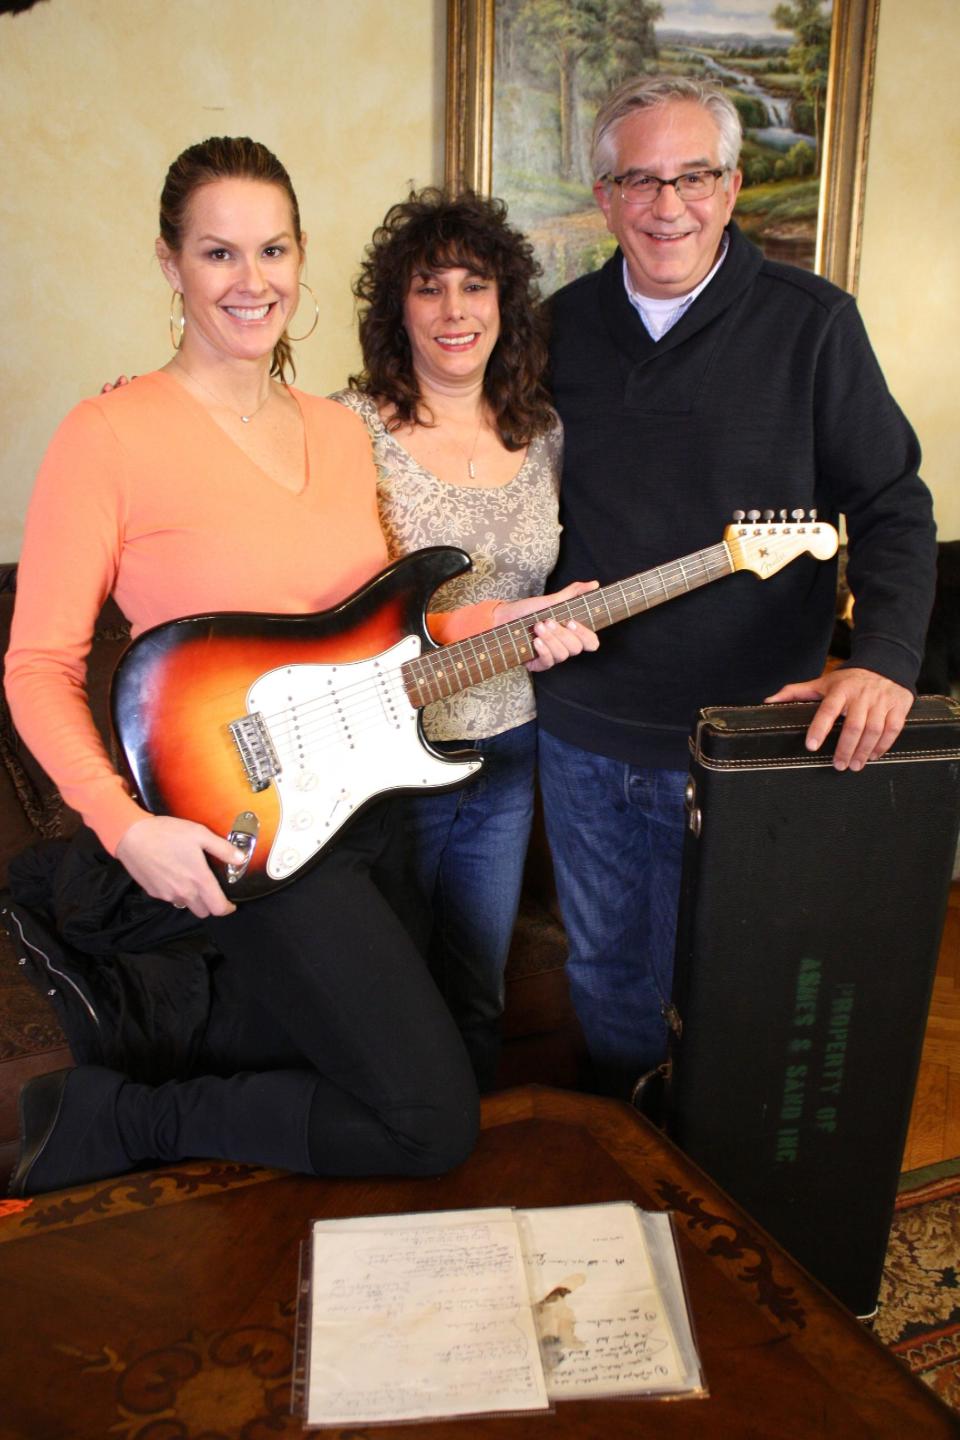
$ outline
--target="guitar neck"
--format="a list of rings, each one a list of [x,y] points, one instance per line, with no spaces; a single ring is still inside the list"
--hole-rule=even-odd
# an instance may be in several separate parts
[[[533,627],[539,622],[553,619],[562,624],[575,619],[595,632],[733,573],[735,566],[725,541],[718,544],[561,603],[405,662],[402,667],[404,687],[411,704],[417,708],[450,696],[536,658],[533,642]]]

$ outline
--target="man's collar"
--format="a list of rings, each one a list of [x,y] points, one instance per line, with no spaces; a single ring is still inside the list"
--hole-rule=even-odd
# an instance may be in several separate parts
[[[585,275],[573,282],[570,289],[582,286],[595,287],[601,316],[617,346],[635,363],[645,363],[663,350],[681,342],[722,314],[755,280],[764,262],[762,252],[738,230],[735,220],[728,223],[729,247],[725,261],[706,290],[685,313],[678,324],[658,342],[653,341],[629,301],[623,279],[622,252],[618,247],[597,273]]]
[[[723,263],[729,249],[730,239],[728,231],[724,230],[717,259],[709,272],[700,283],[684,296],[673,297],[668,301],[652,300],[633,288],[626,257],[623,257],[623,279],[627,297],[653,339],[658,340],[672,328],[700,294],[711,282]]]

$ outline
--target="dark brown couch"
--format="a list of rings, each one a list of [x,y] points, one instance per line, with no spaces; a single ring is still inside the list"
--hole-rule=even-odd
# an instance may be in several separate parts
[[[14,1160],[17,1146],[17,1099],[21,1085],[32,1076],[73,1063],[51,1004],[28,984],[17,961],[16,950],[4,931],[0,931],[0,1178],[4,1179]],[[77,827],[78,817],[64,805],[57,791],[25,747],[13,725],[5,699],[0,692],[0,887],[6,888],[9,863],[13,856],[38,840],[65,838]],[[90,690],[99,724],[107,731],[107,698],[111,671],[128,638],[128,629],[118,609],[110,601],[100,618],[90,661]],[[6,652],[14,600],[16,565],[0,565],[0,644]]]
[[[568,1001],[563,967],[565,944],[552,899],[552,879],[545,842],[538,825],[529,858],[524,898],[507,975],[507,1004],[501,1084],[541,1081],[561,1086],[575,1084],[582,1044]],[[0,928],[0,1195],[17,1152],[17,1099],[21,1085],[35,1075],[73,1063],[49,999],[28,984],[13,944]],[[69,837],[79,822],[19,738],[0,690],[0,889],[6,889],[8,865],[13,856],[39,840]],[[89,664],[88,685],[95,716],[104,734],[109,737],[108,700],[110,675],[128,639],[128,626],[114,604],[109,601],[99,619]],[[16,580],[16,565],[0,565],[0,653],[6,653]]]

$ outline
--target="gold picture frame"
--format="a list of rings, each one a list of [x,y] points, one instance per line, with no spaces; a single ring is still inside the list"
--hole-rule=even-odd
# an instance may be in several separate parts
[[[857,289],[861,243],[863,206],[880,0],[834,0],[814,269],[853,294]],[[445,183],[458,188],[467,186],[489,195],[493,186],[494,64],[495,0],[447,0],[448,27],[447,42]]]

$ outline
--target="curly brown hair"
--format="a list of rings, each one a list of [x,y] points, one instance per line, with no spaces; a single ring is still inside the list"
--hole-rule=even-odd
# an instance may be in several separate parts
[[[484,375],[483,390],[503,443],[508,450],[518,450],[556,423],[544,380],[547,358],[536,280],[541,269],[526,238],[508,223],[505,203],[466,191],[456,194],[444,189],[430,187],[411,192],[406,200],[392,206],[373,236],[352,291],[360,303],[359,330],[364,369],[350,378],[350,385],[394,406],[390,429],[407,424],[434,424],[422,401],[403,317],[404,301],[414,275],[461,267],[497,283],[501,330]]]
[[[161,192],[159,218],[161,236],[171,252],[179,253],[182,247],[189,203],[198,187],[226,179],[245,179],[275,185],[284,191],[290,203],[294,238],[302,254],[302,236],[298,200],[288,173],[280,161],[266,146],[247,137],[210,137],[185,149],[170,166]],[[292,379],[296,372],[290,339],[285,331],[274,348],[271,375],[285,382],[288,369]]]

